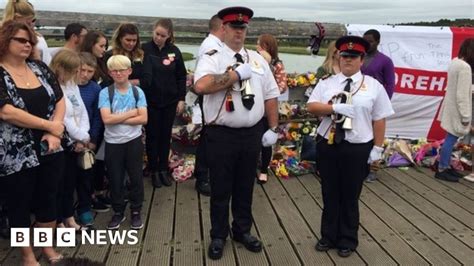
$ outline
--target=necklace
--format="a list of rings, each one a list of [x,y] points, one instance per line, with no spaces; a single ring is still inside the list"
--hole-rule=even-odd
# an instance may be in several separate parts
[[[21,74],[16,71],[12,71],[13,69],[12,67],[8,66],[5,64],[3,64],[3,66],[7,71],[9,74],[13,74],[15,76],[19,77],[23,82],[26,86],[27,88],[31,88],[31,85],[28,78],[28,67],[26,63],[24,66],[24,72],[25,73]]]

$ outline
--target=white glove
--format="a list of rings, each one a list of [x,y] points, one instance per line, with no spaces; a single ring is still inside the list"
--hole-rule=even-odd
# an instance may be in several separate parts
[[[351,104],[333,104],[332,106],[335,113],[343,115],[350,118],[354,118],[355,114],[354,113],[354,106]]]
[[[276,143],[278,138],[278,133],[275,132],[270,129],[268,129],[264,134],[262,138],[262,145],[265,147],[269,147]]]
[[[251,78],[252,71],[251,67],[249,63],[243,63],[245,64],[241,64],[234,70],[239,74],[240,80],[246,80]]]
[[[382,154],[384,150],[382,147],[376,146],[374,145],[371,151],[369,156],[368,161],[367,163],[370,164],[374,162],[382,159]]]

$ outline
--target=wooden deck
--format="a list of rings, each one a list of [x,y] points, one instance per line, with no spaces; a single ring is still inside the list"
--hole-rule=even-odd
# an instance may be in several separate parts
[[[209,238],[210,221],[209,214],[209,198],[200,196],[195,192],[193,180],[167,187],[153,190],[150,179],[145,179],[145,203],[143,211],[146,224],[139,234],[140,243],[134,246],[96,246],[84,245],[73,248],[61,248],[61,252],[68,256],[85,257],[111,265],[283,265],[402,265],[474,265],[474,184],[463,181],[459,183],[450,183],[436,180],[428,169],[421,169],[421,173],[414,170],[385,169],[379,173],[379,181],[364,185],[360,201],[361,223],[359,234],[360,243],[356,253],[347,259],[340,258],[334,250],[327,252],[316,252],[314,246],[320,235],[319,231],[322,203],[320,182],[315,176],[309,175],[283,180],[273,177],[263,186],[255,185],[253,211],[255,223],[252,231],[261,238],[264,244],[264,251],[256,254],[248,251],[239,244],[228,239],[223,258],[219,261],[209,260],[206,255]],[[8,240],[0,240],[0,260],[3,265],[18,265],[19,251],[10,249]],[[103,229],[110,218],[111,212],[97,215],[95,225],[99,229]],[[130,219],[122,224],[122,229],[128,229]]]

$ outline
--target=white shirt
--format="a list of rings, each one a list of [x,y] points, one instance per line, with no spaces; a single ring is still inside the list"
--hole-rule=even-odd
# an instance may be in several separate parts
[[[233,112],[226,111],[225,106],[225,90],[210,94],[204,95],[204,115],[207,125],[215,120],[216,124],[234,128],[249,127],[254,126],[264,116],[264,101],[270,99],[278,97],[280,93],[278,87],[268,64],[263,57],[256,52],[251,50],[242,49],[238,52],[242,55],[245,63],[250,62],[252,69],[252,75],[250,79],[250,85],[254,95],[254,104],[251,110],[247,110],[243,105],[241,97],[241,92],[231,91],[234,108]],[[222,49],[213,55],[204,54],[197,65],[194,77],[195,82],[201,78],[209,74],[222,74],[226,72],[227,67],[236,63],[235,52],[225,45]],[[219,115],[218,114],[222,105],[222,109]]]
[[[40,35],[37,36],[38,42],[36,48],[39,50],[41,59],[46,65],[49,65],[52,59],[47,43],[44,37]]]
[[[216,36],[211,33],[203,40],[203,41],[198,51],[198,54],[197,61],[206,53],[212,50],[219,50],[223,48],[224,47],[224,43]]]
[[[88,142],[90,139],[89,133],[90,125],[87,110],[81,97],[78,86],[74,82],[69,82],[65,85],[61,85],[61,87],[65,96],[66,109],[64,121],[65,127],[67,131],[71,138],[75,141]]]
[[[350,93],[358,92],[352,98],[352,104],[354,105],[355,115],[352,121],[353,130],[345,130],[345,140],[351,143],[366,143],[373,139],[373,130],[372,121],[380,120],[394,114],[390,100],[383,86],[376,80],[370,76],[364,75],[364,77],[360,71],[350,77],[347,77],[341,73],[332,76],[324,80],[319,81],[309,98],[308,103],[317,102],[327,104],[333,96],[343,91],[348,79],[352,79]],[[328,137],[332,121],[330,117],[324,117],[317,131],[317,133],[327,139]]]

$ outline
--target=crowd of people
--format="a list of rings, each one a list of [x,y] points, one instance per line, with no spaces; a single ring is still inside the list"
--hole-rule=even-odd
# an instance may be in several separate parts
[[[168,165],[172,128],[175,117],[184,111],[186,91],[186,70],[181,52],[175,44],[173,24],[170,19],[160,19],[153,25],[151,41],[141,44],[138,27],[131,23],[120,23],[110,42],[101,31],[88,29],[79,23],[69,24],[64,30],[65,47],[48,49],[44,38],[34,30],[35,9],[28,1],[8,1],[0,29],[0,174],[2,205],[6,209],[11,227],[31,227],[30,213],[35,214],[34,226],[47,228],[66,227],[80,231],[93,229],[94,217],[92,212],[106,212],[111,207],[114,213],[106,229],[118,229],[124,221],[127,200],[131,211],[130,229],[143,228],[141,210],[144,197],[143,175],[149,175],[154,188],[172,185]],[[212,259],[221,259],[228,235],[254,253],[262,250],[262,241],[250,234],[252,223],[252,199],[254,183],[265,184],[273,146],[278,140],[278,98],[289,92],[283,62],[279,59],[277,40],[270,33],[258,36],[256,52],[244,47],[248,27],[254,12],[246,7],[229,7],[221,10],[209,20],[209,35],[202,44],[197,57],[193,91],[197,94],[203,128],[196,154],[196,191],[210,197],[211,239],[207,255]],[[373,181],[376,174],[369,174],[382,158],[386,118],[394,113],[390,101],[394,88],[394,67],[390,58],[378,51],[380,32],[369,29],[363,37],[344,36],[329,44],[325,61],[317,71],[318,83],[311,92],[307,105],[308,111],[321,119],[317,132],[317,163],[322,182],[323,209],[320,238],[315,247],[318,252],[336,248],[341,257],[349,257],[358,245],[359,212],[358,201],[364,180]],[[442,149],[437,178],[457,182],[459,174],[449,169],[449,156],[456,140],[471,131],[472,87],[472,70],[474,66],[474,39],[467,39],[448,70],[448,87],[441,114],[441,125],[448,133]],[[23,265],[38,265],[31,246],[21,248]],[[44,247],[42,251],[51,264],[63,258],[53,247]],[[87,166],[83,161],[91,151],[95,154],[95,164]],[[147,157],[146,171],[142,170],[144,152]],[[229,226],[229,207],[234,221]]]

